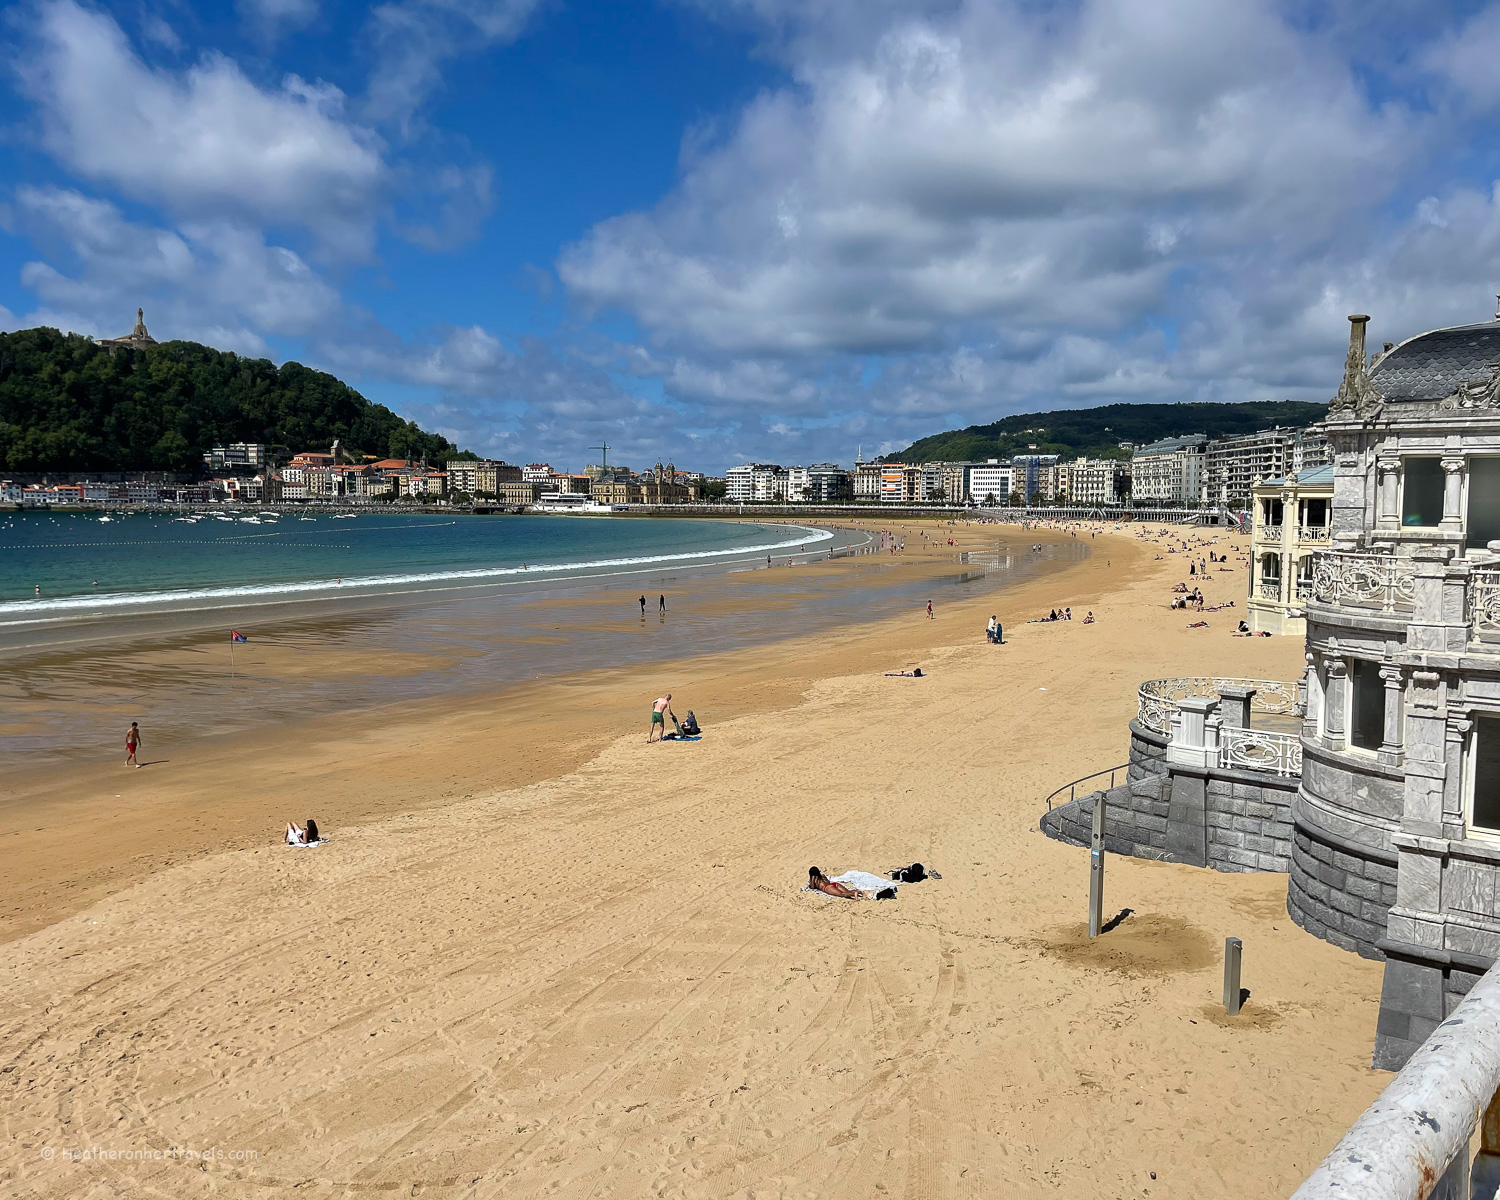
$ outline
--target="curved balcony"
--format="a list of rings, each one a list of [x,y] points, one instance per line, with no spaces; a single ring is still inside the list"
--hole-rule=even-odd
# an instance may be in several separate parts
[[[1218,697],[1221,689],[1228,686],[1249,687],[1256,689],[1251,701],[1251,712],[1291,720],[1300,719],[1304,708],[1298,697],[1298,683],[1241,678],[1216,677],[1172,677],[1143,682],[1138,689],[1138,724],[1161,735],[1170,735],[1172,714],[1177,710],[1179,700],[1190,697]]]

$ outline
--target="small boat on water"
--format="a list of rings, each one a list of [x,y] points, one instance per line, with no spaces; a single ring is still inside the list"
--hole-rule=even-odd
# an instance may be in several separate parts
[[[259,517],[253,516],[248,516],[237,519],[242,523],[262,524],[262,523]]]
[[[109,515],[104,515],[99,518],[99,523],[111,523],[113,519]]]

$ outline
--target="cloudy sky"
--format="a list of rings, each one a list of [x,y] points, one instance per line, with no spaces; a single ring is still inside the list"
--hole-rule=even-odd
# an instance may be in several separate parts
[[[717,471],[740,460],[847,461],[938,431],[1019,412],[1129,400],[1327,399],[1338,382],[1350,311],[1371,312],[1374,342],[1492,315],[1500,280],[1500,5],[1377,0],[1274,4],[1243,0],[1021,0],[394,0],[365,6],[324,0],[21,0],[0,10],[6,63],[0,155],[0,327],[46,324],[107,337],[126,332],[143,304],[153,333],[318,366],[480,453],[580,467],[606,439],[613,459],[641,467],[659,457]]]

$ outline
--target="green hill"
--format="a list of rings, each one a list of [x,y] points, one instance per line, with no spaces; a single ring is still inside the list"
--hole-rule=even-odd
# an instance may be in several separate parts
[[[203,452],[217,442],[264,442],[279,456],[307,449],[326,450],[336,437],[350,453],[441,461],[456,451],[452,443],[373,403],[335,377],[291,361],[281,366],[181,340],[111,354],[88,338],[46,327],[0,334],[0,469],[14,472],[61,471],[200,471]]]
[[[1321,419],[1327,413],[1327,405],[1286,400],[1236,403],[1116,404],[1103,407],[1011,416],[994,423],[936,434],[922,439],[901,451],[883,456],[885,460],[918,462],[983,460],[1027,453],[1046,453],[1072,457],[1129,458],[1130,452],[1119,447],[1121,441],[1143,445],[1168,437],[1199,433],[1213,436],[1248,433],[1278,425],[1300,427]]]

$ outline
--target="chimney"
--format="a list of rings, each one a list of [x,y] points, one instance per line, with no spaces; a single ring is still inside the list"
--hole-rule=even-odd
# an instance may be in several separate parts
[[[1370,319],[1369,315],[1361,314],[1352,314],[1347,317],[1351,325],[1349,361],[1364,364],[1366,360],[1365,350],[1366,340],[1366,326]]]

